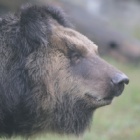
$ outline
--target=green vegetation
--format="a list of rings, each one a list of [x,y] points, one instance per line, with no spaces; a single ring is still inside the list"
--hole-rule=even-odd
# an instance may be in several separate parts
[[[130,83],[126,88],[122,95],[119,97],[114,99],[112,105],[104,107],[101,108],[96,111],[94,116],[94,120],[90,130],[81,138],[77,138],[64,136],[51,135],[51,134],[46,136],[42,135],[41,137],[36,138],[32,138],[32,140],[139,140],[140,138],[140,66],[125,65],[117,62],[113,60],[108,60],[107,58],[107,60],[125,73],[127,74],[127,75],[130,79]],[[20,138],[13,138],[9,140],[23,140]],[[7,140],[5,139],[0,139],[1,140]]]

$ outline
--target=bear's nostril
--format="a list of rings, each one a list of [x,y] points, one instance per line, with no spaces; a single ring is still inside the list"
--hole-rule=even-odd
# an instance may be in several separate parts
[[[113,84],[117,85],[118,84],[128,84],[129,82],[129,81],[128,77],[124,74],[117,74],[112,80]]]
[[[124,78],[122,82],[126,83],[124,84],[129,84],[129,80],[126,76],[126,78]]]

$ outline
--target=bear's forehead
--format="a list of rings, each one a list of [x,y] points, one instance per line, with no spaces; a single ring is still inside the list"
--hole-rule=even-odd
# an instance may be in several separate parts
[[[96,53],[98,50],[98,46],[91,41],[85,36],[74,30],[73,29],[60,26],[56,26],[52,28],[53,32],[53,37],[58,39],[55,40],[58,40],[62,42],[64,41],[65,42],[68,44],[70,44],[66,46],[71,47],[73,45],[75,46],[77,50],[80,50],[84,52],[91,53]],[[63,46],[62,44],[61,46]]]

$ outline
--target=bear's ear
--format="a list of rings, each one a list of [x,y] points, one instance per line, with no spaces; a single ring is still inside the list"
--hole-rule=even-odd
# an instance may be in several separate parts
[[[47,34],[50,28],[48,23],[47,20],[48,20],[45,15],[45,14],[41,8],[36,6],[27,6],[23,8],[22,8],[20,16],[20,30],[22,37],[24,37],[27,41],[27,43],[31,46],[37,47],[38,46],[45,42],[46,44],[47,40]]]
[[[53,24],[50,19],[56,20],[59,25],[66,27],[71,27],[71,24],[68,22],[66,17],[62,10],[60,8],[51,6],[50,5],[46,6],[33,6],[27,5],[22,8],[20,16],[20,29],[22,37],[24,37],[29,45],[34,47],[34,48],[39,46],[43,43],[47,44],[47,39],[48,37],[51,33],[51,24]]]
[[[57,7],[49,5],[45,7],[44,8],[45,12],[53,19],[55,20],[61,25],[65,27],[69,27],[72,28],[73,27],[71,23],[68,21],[68,17],[67,16],[60,7]]]

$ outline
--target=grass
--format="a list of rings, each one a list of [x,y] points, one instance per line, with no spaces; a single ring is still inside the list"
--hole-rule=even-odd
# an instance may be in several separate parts
[[[101,108],[96,111],[94,116],[94,120],[91,126],[91,129],[85,133],[85,134],[82,138],[78,138],[63,136],[52,135],[50,134],[46,136],[44,135],[40,137],[36,138],[32,138],[32,140],[139,140],[140,138],[140,66],[125,65],[117,62],[116,61],[107,59],[107,61],[108,61],[124,72],[130,79],[130,83],[126,88],[124,92],[121,96],[117,98],[113,101],[112,105],[104,107]],[[22,138],[13,138],[9,140],[22,140]],[[3,138],[4,139],[0,139],[1,140],[7,140]]]

